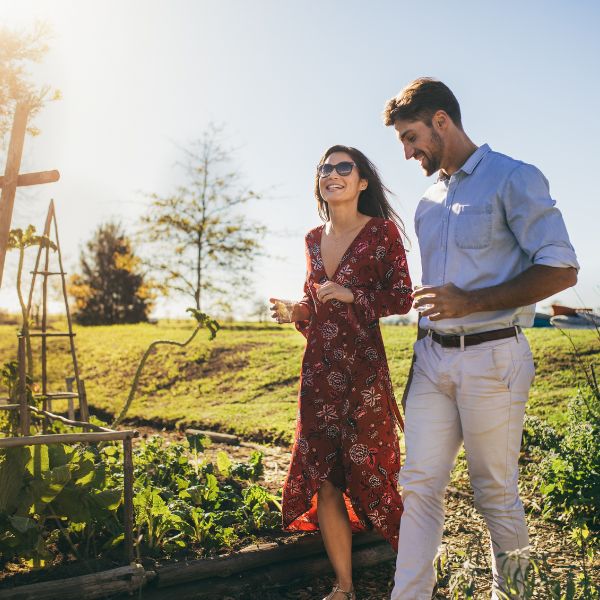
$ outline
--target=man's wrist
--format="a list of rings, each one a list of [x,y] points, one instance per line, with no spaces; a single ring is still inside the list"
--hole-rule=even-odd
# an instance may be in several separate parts
[[[473,313],[485,311],[485,301],[486,295],[483,289],[479,289],[481,290],[464,291],[464,295],[465,316]]]

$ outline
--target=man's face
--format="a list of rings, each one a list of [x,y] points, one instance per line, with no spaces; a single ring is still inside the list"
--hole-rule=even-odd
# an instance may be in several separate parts
[[[394,126],[397,132],[398,137],[404,148],[406,161],[413,158],[419,162],[426,175],[429,176],[436,172],[440,169],[444,151],[444,142],[440,135],[434,130],[433,126],[428,125],[421,121],[416,121],[396,120]]]

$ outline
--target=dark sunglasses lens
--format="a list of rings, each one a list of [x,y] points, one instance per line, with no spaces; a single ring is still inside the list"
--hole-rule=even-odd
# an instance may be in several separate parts
[[[353,163],[344,161],[337,164],[335,167],[337,171],[340,176],[345,176],[349,175],[352,171],[353,165]]]
[[[329,176],[332,172],[334,167],[330,164],[323,164],[318,167],[318,173],[320,177],[325,177]]]
[[[327,163],[323,164],[318,167],[318,173],[320,177],[327,177],[333,172],[334,168],[340,176],[348,176],[352,171],[354,164],[348,161],[344,161],[334,165]]]

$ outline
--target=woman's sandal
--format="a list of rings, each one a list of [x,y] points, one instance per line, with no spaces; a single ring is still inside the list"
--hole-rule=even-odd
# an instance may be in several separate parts
[[[356,600],[356,596],[354,590],[348,591],[342,590],[336,583],[331,592],[322,600],[329,600],[333,598],[336,593],[339,593],[345,595],[346,600]]]

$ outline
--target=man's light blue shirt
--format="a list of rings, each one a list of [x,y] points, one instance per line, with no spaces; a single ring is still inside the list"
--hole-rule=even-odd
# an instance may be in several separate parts
[[[423,285],[439,286],[450,282],[466,291],[493,286],[510,280],[533,265],[579,268],[574,250],[570,242],[562,216],[550,195],[548,182],[538,168],[493,151],[485,144],[477,149],[457,172],[448,178],[441,172],[436,183],[428,189],[418,205],[415,217],[415,227],[421,252]],[[431,321],[425,317],[421,319],[420,326],[444,334],[466,334],[492,330],[517,325],[528,327],[532,325],[535,312],[535,304],[514,309],[474,313],[462,318]]]

